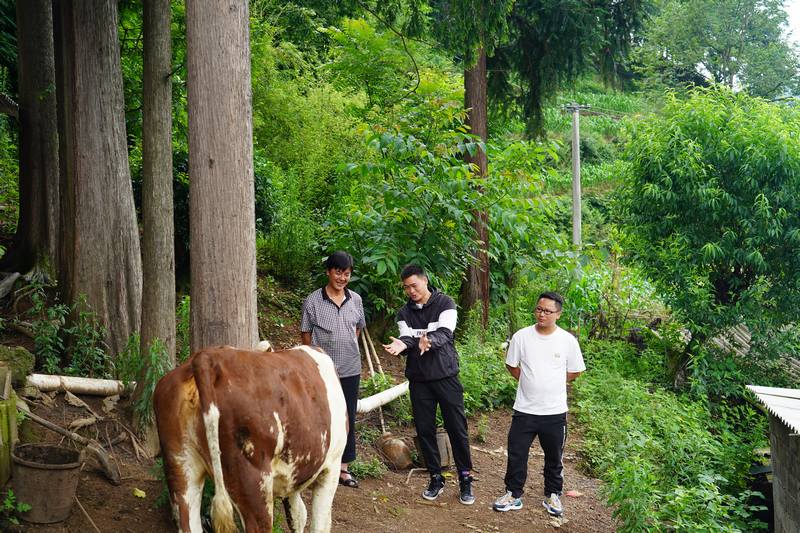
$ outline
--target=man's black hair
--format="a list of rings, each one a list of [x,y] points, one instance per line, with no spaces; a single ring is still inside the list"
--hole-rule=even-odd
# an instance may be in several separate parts
[[[326,259],[325,264],[326,271],[333,269],[343,270],[353,269],[354,260],[350,254],[344,251],[335,251]]]
[[[564,301],[563,297],[559,294],[555,292],[544,292],[539,295],[537,301],[544,298],[545,299],[553,300],[556,304],[558,311],[561,311],[563,308]]]
[[[427,275],[424,269],[420,266],[413,264],[409,264],[404,266],[401,272],[400,277],[402,281],[410,277],[415,275],[427,278]]]

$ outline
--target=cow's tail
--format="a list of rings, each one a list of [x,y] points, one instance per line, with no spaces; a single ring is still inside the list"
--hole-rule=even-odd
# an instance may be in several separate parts
[[[234,519],[233,503],[225,486],[222,468],[222,456],[220,447],[219,430],[220,413],[216,399],[214,384],[219,373],[219,367],[215,360],[215,354],[201,351],[195,355],[192,365],[199,396],[203,421],[212,469],[215,493],[212,502],[211,516],[214,526],[215,533],[232,533],[237,531]]]

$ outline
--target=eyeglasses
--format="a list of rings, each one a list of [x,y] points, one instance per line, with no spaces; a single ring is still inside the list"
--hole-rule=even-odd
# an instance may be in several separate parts
[[[557,310],[553,310],[547,309],[540,307],[536,307],[535,310],[536,313],[544,314],[546,316],[560,312]]]

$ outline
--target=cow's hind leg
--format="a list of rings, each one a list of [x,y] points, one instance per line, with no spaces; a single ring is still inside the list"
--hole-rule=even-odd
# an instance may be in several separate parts
[[[307,519],[307,512],[306,507],[302,499],[299,491],[295,491],[289,496],[283,500],[288,525],[291,532],[296,533],[301,533],[304,531]]]
[[[311,526],[310,531],[313,533],[329,533],[331,529],[332,513],[332,505],[335,493],[338,485],[338,481],[340,465],[338,459],[334,465],[329,465],[320,473],[315,482],[313,488]]]
[[[205,471],[201,463],[193,464],[174,461],[165,462],[165,468],[173,515],[180,533],[202,533],[201,512],[203,486],[205,478]]]

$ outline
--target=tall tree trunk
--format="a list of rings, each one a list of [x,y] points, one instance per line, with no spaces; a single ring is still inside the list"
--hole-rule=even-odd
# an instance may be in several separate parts
[[[475,261],[468,266],[461,292],[461,308],[469,311],[477,303],[481,303],[481,323],[485,329],[488,324],[489,302],[488,211],[474,212],[472,226],[479,242],[474,257]],[[470,127],[472,134],[479,136],[485,143],[488,137],[487,116],[487,77],[485,49],[481,48],[477,52],[478,57],[475,65],[464,72],[465,106],[468,110],[467,123]],[[467,156],[467,160],[478,167],[481,176],[488,175],[488,160],[484,150],[478,150],[475,156]]]
[[[34,269],[54,280],[57,264],[57,240],[59,228],[59,173],[53,32],[52,0],[17,0],[16,7],[18,52],[19,104],[19,175],[20,211],[17,231],[13,243],[0,264],[1,270],[25,272]]]
[[[252,348],[257,342],[255,231],[252,137],[252,97],[249,50],[248,1],[213,2],[205,0],[187,0],[187,29],[190,208],[191,298],[190,322],[192,351],[218,343]]]
[[[139,238],[127,155],[119,43],[117,33],[117,0],[60,0],[60,13],[58,81],[61,158],[61,214],[62,232],[59,276],[62,294],[67,302],[75,302],[82,295],[107,331],[105,340],[110,352],[117,355],[125,346],[130,335],[139,332],[142,283],[142,271]]]
[[[142,218],[143,222],[142,250],[144,279],[142,301],[141,348],[145,363],[151,346],[157,338],[163,343],[171,366],[175,365],[175,276],[172,168],[171,61],[170,0],[144,0],[143,144]]]

